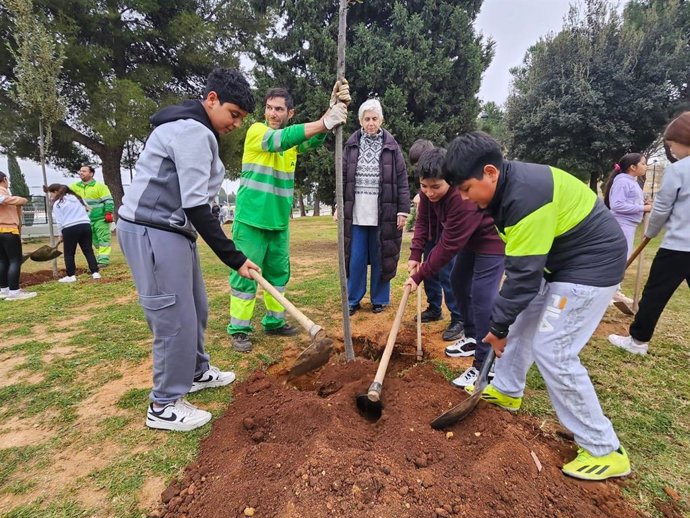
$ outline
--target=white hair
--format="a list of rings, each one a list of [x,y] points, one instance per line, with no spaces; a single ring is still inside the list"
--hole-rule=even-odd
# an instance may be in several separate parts
[[[358,111],[360,123],[363,118],[366,111],[371,111],[381,119],[383,119],[383,115],[381,103],[376,99],[369,99],[361,104]]]

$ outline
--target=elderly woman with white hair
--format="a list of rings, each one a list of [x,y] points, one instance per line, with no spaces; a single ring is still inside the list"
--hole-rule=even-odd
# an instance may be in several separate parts
[[[402,241],[402,231],[410,211],[410,196],[406,166],[400,146],[389,132],[382,128],[383,114],[380,102],[374,98],[364,102],[359,109],[359,119],[361,128],[351,135],[345,145],[343,156],[345,245],[346,265],[348,276],[348,301],[351,316],[361,307],[360,303],[366,292],[368,265],[371,265],[370,296],[373,313],[380,313],[390,302],[390,280],[395,277]]]

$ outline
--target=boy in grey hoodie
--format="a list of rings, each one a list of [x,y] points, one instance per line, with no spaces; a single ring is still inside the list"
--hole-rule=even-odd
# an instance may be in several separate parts
[[[190,404],[183,398],[187,393],[234,382],[235,373],[221,371],[209,363],[209,356],[204,349],[204,336],[208,313],[207,297],[201,271],[196,241],[198,233],[221,260],[244,277],[250,278],[249,270],[259,270],[225,235],[217,218],[213,216],[210,205],[220,189],[226,171],[219,157],[219,136],[240,127],[245,116],[256,107],[247,79],[237,70],[215,69],[208,77],[203,101],[191,100],[165,108],[150,118],[154,127],[136,164],[137,172],[118,212],[117,234],[120,246],[132,271],[140,302],[153,335],[153,385],[146,420],[146,426],[158,429],[188,431],[204,425],[211,419],[211,414]]]

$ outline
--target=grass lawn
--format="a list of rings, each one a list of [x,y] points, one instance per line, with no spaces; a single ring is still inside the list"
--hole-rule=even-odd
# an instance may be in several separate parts
[[[155,506],[161,491],[195,457],[200,440],[209,433],[210,425],[188,434],[151,431],[143,425],[151,374],[150,333],[137,302],[134,287],[122,255],[114,241],[112,265],[103,271],[100,283],[83,274],[74,285],[49,282],[32,288],[40,294],[35,299],[14,303],[0,302],[0,515],[9,518],[85,517],[89,516],[142,517]],[[661,516],[653,505],[675,491],[685,499],[690,493],[690,358],[688,320],[690,313],[690,292],[685,285],[675,295],[660,322],[647,357],[632,356],[607,344],[607,330],[624,331],[629,320],[610,308],[601,329],[581,356],[596,385],[603,406],[632,458],[635,474],[626,485],[626,493],[636,505],[654,516]],[[334,222],[328,217],[294,219],[292,226],[292,278],[287,295],[315,321],[325,321],[330,331],[338,328],[339,322],[331,319],[340,309]],[[228,271],[204,243],[200,245],[210,307],[207,343],[214,365],[237,371],[240,380],[255,369],[273,364],[281,357],[281,341],[267,340],[258,332],[255,338],[255,350],[246,356],[232,351],[226,332],[229,298]],[[532,370],[524,409],[540,420],[555,421],[540,375]],[[189,399],[218,415],[232,402],[232,390],[220,389],[189,395]],[[400,273],[393,283],[393,305],[398,303],[403,277]],[[24,273],[49,268],[50,263],[25,262]],[[633,294],[634,265],[623,284],[625,293]],[[410,235],[406,234],[400,263],[406,262]],[[648,267],[659,240],[655,240],[646,252]],[[78,254],[78,266],[85,267],[85,259]],[[445,367],[448,377],[458,373]],[[257,313],[264,312],[259,298]],[[24,246],[31,251],[38,243]]]

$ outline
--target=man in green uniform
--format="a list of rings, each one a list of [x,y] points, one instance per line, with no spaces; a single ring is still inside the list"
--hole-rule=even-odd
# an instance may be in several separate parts
[[[110,261],[111,245],[111,236],[110,225],[113,221],[114,202],[108,187],[103,183],[98,182],[94,179],[95,169],[89,165],[85,165],[80,168],[79,173],[81,180],[70,185],[71,190],[83,198],[89,208],[89,215],[92,232],[92,239],[99,266],[108,265]]]
[[[338,81],[334,87],[329,108],[321,119],[309,123],[286,126],[294,114],[294,100],[285,88],[271,88],[265,96],[265,122],[254,123],[247,132],[242,161],[242,174],[236,201],[236,211],[233,227],[233,240],[249,259],[261,267],[263,275],[279,292],[283,292],[290,276],[289,247],[289,221],[293,203],[294,173],[298,154],[321,145],[328,131],[347,120],[347,104],[350,100],[348,83]],[[230,322],[227,329],[232,338],[233,347],[240,352],[248,352],[253,347],[249,337],[256,296],[256,282],[239,276],[233,271],[230,276],[231,293]],[[297,329],[285,323],[285,309],[269,293],[264,293],[265,315],[261,323],[268,334],[287,336],[296,335]]]

